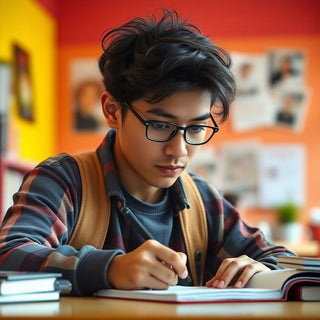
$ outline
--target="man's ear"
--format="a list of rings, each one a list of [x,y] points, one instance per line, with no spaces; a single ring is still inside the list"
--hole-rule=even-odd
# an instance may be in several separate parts
[[[119,121],[121,117],[121,109],[120,105],[107,90],[102,94],[101,99],[102,109],[106,120],[110,128],[117,129]]]

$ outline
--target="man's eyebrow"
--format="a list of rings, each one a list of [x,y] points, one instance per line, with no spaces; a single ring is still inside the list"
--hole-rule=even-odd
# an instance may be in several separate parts
[[[146,112],[147,113],[154,115],[160,116],[168,118],[175,120],[176,120],[180,119],[176,116],[172,114],[165,112],[163,109],[159,108],[154,108],[156,109],[151,109]],[[190,121],[199,121],[206,120],[210,118],[210,112],[208,112],[200,116],[193,119],[190,119]]]

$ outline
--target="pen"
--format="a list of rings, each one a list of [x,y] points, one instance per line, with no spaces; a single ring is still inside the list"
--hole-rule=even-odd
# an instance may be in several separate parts
[[[132,224],[132,225],[135,229],[143,238],[145,240],[153,239],[153,237],[145,227],[140,223],[131,210],[127,207],[121,207],[120,210],[124,217],[128,222]]]

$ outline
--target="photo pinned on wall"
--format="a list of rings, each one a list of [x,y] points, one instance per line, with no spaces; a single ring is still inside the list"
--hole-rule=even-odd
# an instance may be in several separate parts
[[[219,169],[221,177],[221,183],[220,181],[221,188],[224,193],[236,195],[240,199],[242,204],[246,207],[253,207],[258,205],[258,197],[259,188],[258,183],[259,161],[260,144],[257,141],[253,140],[243,143],[233,142],[225,143],[221,148],[219,158]]]
[[[305,118],[309,94],[305,84],[305,56],[302,51],[290,50],[274,50],[269,52],[269,82],[270,94],[274,108],[274,117],[275,125],[288,128],[297,131],[301,130]]]
[[[298,131],[302,126],[304,120],[305,114],[307,96],[307,92],[298,91],[292,90],[284,90],[279,92],[275,101],[275,107],[276,107],[274,116],[276,125],[293,129],[293,130]]]
[[[235,76],[237,87],[236,98],[231,110],[231,119],[233,128],[237,131],[244,131],[269,126],[271,126],[273,122],[273,113],[270,107],[270,101],[268,87],[268,77],[267,68],[268,60],[266,55],[262,54],[252,54],[232,53],[233,65],[232,70]]]
[[[237,91],[236,98],[232,107],[231,119],[233,128],[237,131],[243,131],[266,127],[279,127],[287,128],[294,131],[298,131],[302,129],[306,112],[309,93],[305,85],[305,55],[302,51],[296,50],[273,49],[266,53],[257,54],[235,53],[232,54],[233,64],[233,71],[237,85]]]
[[[21,118],[31,121],[34,121],[33,89],[32,84],[31,66],[30,57],[28,53],[22,48],[18,45],[14,43],[13,48],[14,56],[15,86],[18,108],[18,112]]]
[[[102,79],[96,59],[86,58],[79,59],[76,59],[71,62],[71,78],[73,113],[73,129],[78,132],[100,132],[104,133],[107,131],[108,127],[103,114],[100,101],[101,95],[104,89]]]
[[[285,203],[292,202],[301,208],[305,205],[305,190],[306,152],[305,147],[301,144],[269,144],[261,147],[259,160],[260,164],[260,168],[258,177],[259,181],[259,206],[267,208],[274,208]]]
[[[302,88],[304,84],[305,72],[305,60],[303,52],[299,51],[291,50],[284,50],[276,49],[270,51],[269,56],[269,71],[270,69],[269,81],[270,87],[274,90],[284,90],[296,88]]]

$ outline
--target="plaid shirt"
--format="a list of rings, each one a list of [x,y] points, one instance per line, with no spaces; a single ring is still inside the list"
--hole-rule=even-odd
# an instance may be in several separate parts
[[[111,214],[109,227],[104,247],[100,250],[88,245],[78,250],[67,244],[76,223],[81,205],[81,179],[77,165],[72,156],[64,153],[47,159],[27,173],[19,190],[13,197],[14,203],[8,210],[0,230],[0,269],[51,272],[61,272],[64,278],[69,279],[73,286],[72,295],[88,295],[97,290],[110,287],[106,277],[109,264],[115,255],[131,251],[144,241],[124,220],[118,209],[119,201],[131,208],[156,240],[177,251],[186,252],[178,216],[178,212],[188,205],[180,177],[168,191],[165,198],[161,203],[154,205],[144,203],[128,194],[121,186],[118,179],[113,158],[112,147],[115,137],[115,131],[111,130],[98,148],[97,152],[104,174],[107,195],[111,200]],[[236,209],[227,202],[216,189],[199,176],[192,175],[203,199],[207,217],[208,229],[208,247],[205,271],[205,280],[209,280],[215,273],[224,258],[235,257],[245,254],[273,269],[277,268],[276,264],[278,255],[294,255],[284,248],[268,243],[259,229],[249,227],[244,223]],[[185,281],[180,280],[180,284],[190,285],[190,278]]]

